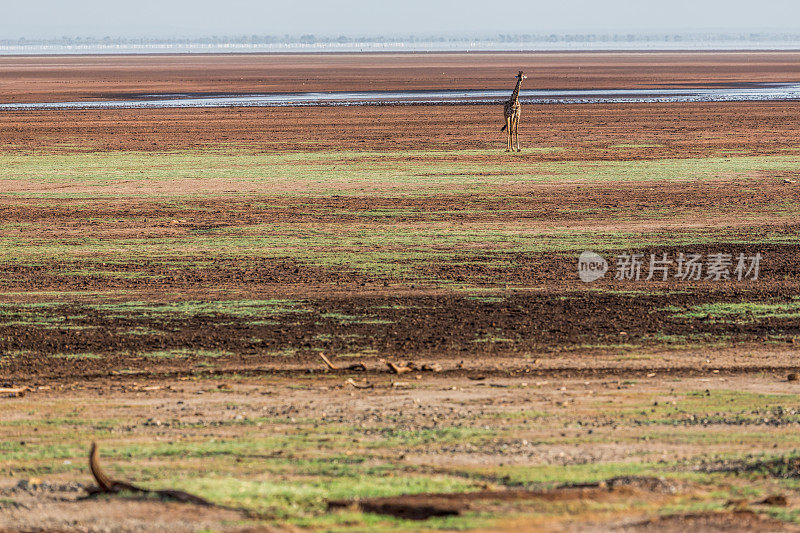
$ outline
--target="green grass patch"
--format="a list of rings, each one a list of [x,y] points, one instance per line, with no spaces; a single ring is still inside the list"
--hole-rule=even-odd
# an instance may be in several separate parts
[[[435,194],[444,186],[454,191],[465,192],[501,184],[535,183],[566,180],[599,181],[684,180],[751,177],[763,172],[796,171],[800,166],[798,155],[773,155],[763,156],[735,155],[719,157],[618,161],[545,161],[516,157],[513,166],[504,161],[486,162],[485,155],[497,156],[496,150],[406,151],[375,152],[343,151],[280,153],[260,153],[228,147],[225,151],[139,152],[126,151],[52,154],[7,152],[0,154],[0,180],[34,180],[40,183],[70,183],[97,187],[112,186],[121,182],[140,182],[150,186],[184,179],[199,180],[224,180],[231,183],[261,183],[269,186],[292,185],[293,195],[362,194],[365,187],[391,189],[397,194]],[[645,146],[619,144],[616,148],[627,149]],[[54,197],[65,194],[43,192],[39,195]],[[349,186],[354,182],[362,184],[358,189]],[[545,148],[549,153],[561,148]]]
[[[764,302],[719,302],[707,304],[699,304],[691,307],[687,310],[681,310],[672,315],[679,318],[703,318],[712,317],[718,320],[740,322],[751,322],[769,318],[792,319],[800,318],[800,299],[787,302],[770,303]],[[674,312],[677,308],[669,308]]]
[[[169,359],[176,358],[215,358],[233,355],[229,352],[220,350],[209,350],[199,349],[183,348],[181,349],[176,349],[146,352],[141,353],[140,356],[151,358],[165,358]]]
[[[54,358],[75,360],[88,359],[98,359],[102,358],[102,354],[87,352],[85,353],[57,353],[50,356]]]

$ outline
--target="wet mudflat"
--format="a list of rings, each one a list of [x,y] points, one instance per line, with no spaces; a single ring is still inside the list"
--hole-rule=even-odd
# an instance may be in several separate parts
[[[139,109],[249,107],[383,106],[412,105],[485,105],[502,103],[508,95],[506,90],[451,90],[447,91],[396,91],[287,93],[230,95],[148,94],[136,99],[66,102],[24,102],[18,103],[0,102],[0,110]],[[665,103],[763,101],[790,101],[800,99],[800,84],[758,84],[746,83],[739,86],[719,87],[674,87],[666,89],[629,89],[521,90],[519,95],[521,103],[532,104]]]

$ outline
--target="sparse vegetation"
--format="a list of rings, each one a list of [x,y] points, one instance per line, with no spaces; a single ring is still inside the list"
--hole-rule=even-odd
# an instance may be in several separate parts
[[[690,521],[683,513],[712,513],[732,530],[756,530],[798,522],[800,407],[797,372],[800,265],[796,177],[800,168],[793,101],[743,104],[558,106],[565,114],[530,105],[530,149],[508,156],[495,148],[496,118],[480,106],[303,109],[130,110],[7,115],[0,163],[0,529],[65,529],[86,521],[143,514],[138,529],[156,529],[161,500],[122,491],[77,501],[91,478],[85,466],[89,442],[100,442],[109,475],[152,489],[181,489],[226,507],[201,525],[199,508],[176,508],[174,515],[212,530],[242,526],[341,531],[493,530],[606,528],[648,520]],[[759,280],[614,280],[615,255],[622,252],[653,254],[762,252]],[[545,492],[527,499],[477,498],[451,515],[416,521],[354,505],[327,507],[331,499],[398,497],[393,503],[437,499],[464,503],[470,493],[506,494],[515,489]],[[111,74],[98,81],[52,78],[50,88],[65,99],[143,90],[133,69],[122,87]],[[445,78],[481,83],[478,69],[445,64],[461,57],[423,55],[412,60],[435,60],[437,80],[404,80],[434,87]],[[588,284],[577,278],[576,258],[585,249],[603,254],[612,268],[604,278]],[[276,58],[260,56],[227,81],[226,91],[273,83],[258,70]],[[757,58],[732,70],[730,57],[712,69],[725,84],[752,68],[774,73],[776,63]],[[604,85],[630,66],[617,64],[550,79],[552,86],[602,75]],[[197,82],[180,66],[181,91],[214,91],[219,81]],[[316,80],[278,68],[309,88]],[[426,124],[464,124],[457,129],[420,126],[420,111]],[[164,67],[158,86],[176,84]],[[664,59],[671,84],[681,75]],[[361,75],[349,66],[337,78]],[[315,135],[298,137],[312,123]]]

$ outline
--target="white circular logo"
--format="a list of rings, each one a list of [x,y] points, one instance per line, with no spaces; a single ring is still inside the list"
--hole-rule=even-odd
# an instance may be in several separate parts
[[[585,251],[580,254],[578,261],[578,270],[579,276],[582,281],[587,283],[592,282],[603,277],[608,270],[608,262],[600,255],[592,251]]]

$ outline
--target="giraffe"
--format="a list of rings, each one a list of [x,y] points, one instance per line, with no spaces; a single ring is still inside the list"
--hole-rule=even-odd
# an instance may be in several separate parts
[[[513,151],[513,146],[512,137],[516,135],[516,151],[521,151],[519,144],[518,133],[518,125],[521,112],[521,107],[518,96],[522,80],[528,77],[523,75],[523,71],[518,72],[516,85],[509,100],[504,103],[504,114],[506,123],[501,129],[501,131],[507,131],[507,147],[506,152]]]

